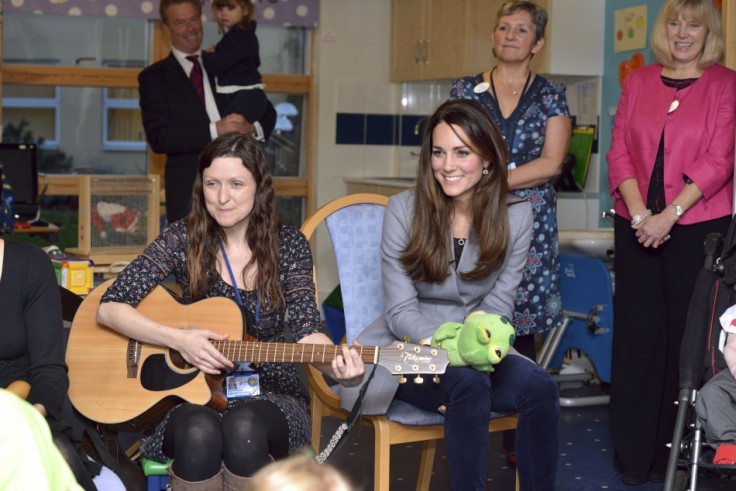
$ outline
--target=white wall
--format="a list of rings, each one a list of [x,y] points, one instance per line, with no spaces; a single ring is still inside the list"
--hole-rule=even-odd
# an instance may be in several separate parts
[[[314,176],[317,207],[346,194],[346,186],[341,176],[386,176],[398,173],[394,146],[335,145],[337,112],[376,113],[396,113],[398,85],[389,83],[390,18],[390,0],[321,0],[319,26],[316,32],[314,66],[317,100],[315,172]],[[314,259],[322,274],[327,264],[334,264],[327,236],[325,232],[318,234]],[[323,300],[337,283],[336,271],[318,275],[319,297]]]

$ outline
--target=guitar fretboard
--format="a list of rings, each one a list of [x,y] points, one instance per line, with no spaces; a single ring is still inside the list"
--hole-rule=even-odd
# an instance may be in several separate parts
[[[331,363],[337,355],[343,354],[341,347],[336,345],[322,344],[279,343],[248,341],[227,341],[213,341],[213,345],[226,357],[232,361],[302,363]],[[359,353],[364,363],[377,363],[379,347],[369,346],[353,346]]]

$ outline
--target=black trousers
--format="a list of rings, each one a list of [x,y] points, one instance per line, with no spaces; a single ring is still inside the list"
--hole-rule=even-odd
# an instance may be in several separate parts
[[[628,220],[620,217],[615,217],[615,284],[610,423],[615,456],[622,470],[646,473],[655,466],[660,470],[665,469],[668,452],[666,445],[671,439],[675,421],[680,346],[685,326],[688,306],[697,274],[703,264],[703,242],[709,232],[719,232],[725,235],[730,221],[730,215],[722,218],[691,225],[675,225],[670,233],[671,239],[657,249],[646,248],[639,244]]]

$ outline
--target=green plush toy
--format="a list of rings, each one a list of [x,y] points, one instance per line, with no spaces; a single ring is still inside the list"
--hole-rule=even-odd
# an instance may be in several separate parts
[[[469,315],[464,324],[453,322],[447,322],[439,326],[432,337],[431,345],[446,349],[451,366],[469,366],[480,371],[490,372],[494,370],[493,366],[501,361],[515,341],[515,332],[513,326],[505,317],[495,314],[490,314],[483,311],[476,311]]]

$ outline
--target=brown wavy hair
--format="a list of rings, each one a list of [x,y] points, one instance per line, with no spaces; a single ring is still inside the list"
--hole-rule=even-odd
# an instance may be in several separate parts
[[[187,218],[187,263],[190,279],[190,286],[193,302],[205,297],[215,281],[217,268],[217,254],[221,243],[225,238],[225,232],[207,211],[203,191],[203,172],[218,157],[238,157],[252,175],[256,183],[255,197],[246,232],[246,241],[252,252],[252,258],[241,273],[245,282],[245,270],[253,263],[257,264],[256,283],[258,287],[258,298],[265,311],[277,310],[286,304],[279,282],[281,224],[274,206],[274,189],[270,168],[260,143],[251,136],[238,133],[229,133],[216,138],[203,151],[199,159],[198,172],[195,180],[190,211]]]
[[[415,281],[441,283],[449,276],[454,254],[451,241],[448,236],[453,216],[453,204],[435,177],[431,163],[434,128],[441,123],[447,123],[468,148],[489,164],[487,174],[483,175],[474,190],[471,200],[472,221],[469,239],[478,242],[479,256],[473,271],[459,273],[464,280],[477,280],[487,277],[503,265],[510,240],[510,229],[508,217],[508,186],[507,175],[508,153],[503,137],[485,109],[475,101],[462,99],[444,102],[428,120],[424,131],[416,179],[415,201],[408,245],[402,252],[400,260],[405,272]],[[461,138],[456,128],[462,129],[467,138]]]

